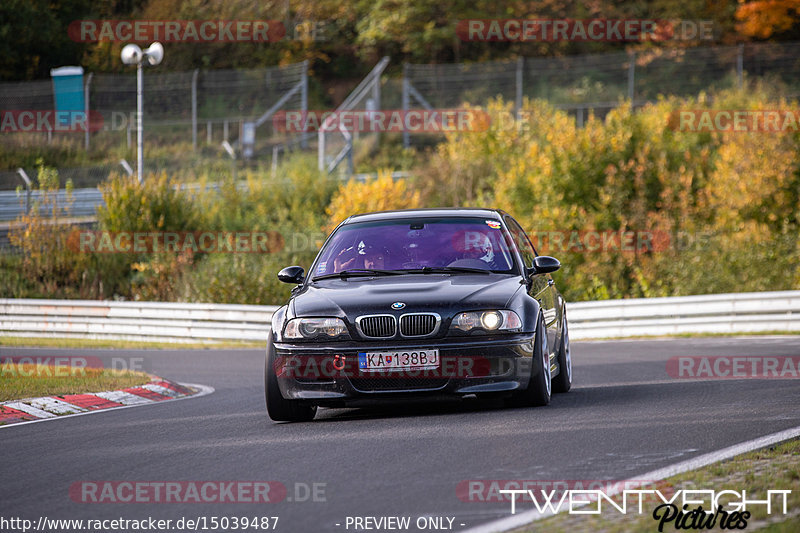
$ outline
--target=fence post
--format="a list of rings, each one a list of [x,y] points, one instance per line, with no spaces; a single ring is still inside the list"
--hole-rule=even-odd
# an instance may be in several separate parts
[[[84,140],[85,142],[85,150],[88,152],[90,144],[90,138],[89,133],[91,120],[90,119],[90,87],[93,76],[93,73],[89,73],[86,79],[86,83],[84,89],[84,96],[85,110],[86,124]]]
[[[523,86],[524,66],[525,58],[522,56],[518,56],[516,64],[516,110],[518,114],[522,107],[523,95]]]
[[[737,76],[738,88],[742,89],[743,83],[743,54],[744,44],[740,43],[738,46],[737,55]]]
[[[321,171],[325,170],[325,159],[324,155],[325,151],[325,141],[324,120],[318,131],[318,170]]]
[[[307,116],[308,108],[308,59],[303,62],[303,72],[301,90],[301,112],[304,122]],[[307,132],[301,132],[301,148],[304,149],[308,148],[308,140],[305,134]]]
[[[408,68],[408,63],[403,63],[402,93],[401,104],[403,114],[404,118],[407,114],[409,109],[409,91]],[[407,128],[403,128],[403,147],[407,149],[410,147],[410,137]]]
[[[199,71],[199,69],[195,69],[192,76],[191,98],[192,112],[192,139],[193,151],[197,151],[197,82]]]
[[[635,69],[636,52],[631,52],[629,55],[628,82],[628,97],[631,102],[631,106],[633,107],[634,95]]]
[[[27,175],[23,168],[17,168],[17,173],[21,176],[25,184],[26,190],[26,205],[25,210],[26,214],[29,214],[30,206],[31,192],[32,184],[30,179]]]
[[[271,177],[274,179],[277,175],[278,157],[278,153],[281,145],[274,145],[272,150],[271,173]]]

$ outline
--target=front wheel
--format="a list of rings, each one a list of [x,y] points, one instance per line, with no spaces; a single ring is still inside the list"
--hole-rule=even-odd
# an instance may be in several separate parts
[[[542,317],[540,316],[536,330],[534,351],[532,359],[531,377],[527,389],[519,391],[512,396],[510,403],[513,406],[525,405],[532,406],[545,406],[550,403],[552,388],[550,368],[550,358],[547,337]]]
[[[527,391],[530,405],[535,406],[544,406],[549,404],[551,399],[552,387],[550,367],[550,356],[546,332],[542,317],[540,316],[536,337],[536,344],[533,357],[533,374]]]
[[[275,371],[276,354],[274,345],[272,341],[272,334],[270,331],[267,341],[267,352],[265,370],[265,395],[267,411],[270,418],[275,421],[290,421],[294,422],[309,421],[313,419],[316,413],[316,406],[310,405],[305,405],[295,400],[288,400],[283,397],[280,391]]]
[[[570,390],[572,382],[572,364],[567,320],[565,311],[562,318],[562,330],[560,346],[557,357],[557,362],[559,369],[559,374],[553,380],[553,391],[557,393],[563,393]]]

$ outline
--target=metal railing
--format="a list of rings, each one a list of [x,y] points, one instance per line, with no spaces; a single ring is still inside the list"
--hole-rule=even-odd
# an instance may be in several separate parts
[[[78,338],[144,340],[174,342],[210,342],[226,340],[265,341],[275,306],[140,302],[120,302],[71,300],[0,299],[0,336]],[[800,291],[783,291],[640,299],[614,300],[567,304],[571,339],[605,338],[703,333],[735,334],[773,331],[800,332]]]
[[[358,132],[350,132],[340,124],[338,128],[330,128],[332,118],[322,123],[318,133],[318,169],[331,174],[343,160],[347,160],[347,174],[351,175],[354,171],[353,160],[353,150],[354,136]],[[371,71],[336,109],[335,114],[356,109],[376,111],[381,109],[381,75],[390,62],[389,56],[382,58]],[[335,155],[329,157],[326,151],[333,147]],[[337,139],[341,143],[336,143]]]
[[[614,300],[568,304],[567,311],[571,338],[602,338],[690,334],[697,333],[734,334],[773,331],[789,332],[800,331],[800,291],[781,291],[691,296]]]
[[[223,305],[216,304],[66,300],[0,299],[0,336],[44,337],[141,340],[172,342],[195,342],[228,340],[241,341],[265,341],[271,317],[278,306]]]

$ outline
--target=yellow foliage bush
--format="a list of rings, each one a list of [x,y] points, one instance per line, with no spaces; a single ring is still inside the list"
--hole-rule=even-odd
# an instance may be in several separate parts
[[[352,179],[339,187],[326,210],[328,218],[327,232],[331,232],[338,224],[349,216],[361,213],[400,209],[413,209],[421,206],[421,198],[420,191],[410,189],[408,182],[404,179],[393,179],[390,171],[379,171],[377,178],[362,182]]]

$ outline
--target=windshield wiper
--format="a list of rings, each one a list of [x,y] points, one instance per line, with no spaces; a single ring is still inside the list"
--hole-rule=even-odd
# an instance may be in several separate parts
[[[490,270],[466,267],[452,267],[448,266],[438,267],[432,267],[426,266],[418,269],[405,269],[400,272],[407,273],[421,273],[425,274],[430,273],[468,273],[491,274]]]
[[[312,281],[337,278],[344,279],[351,277],[362,277],[392,275],[403,274],[403,271],[372,269],[348,269],[341,272],[321,275],[313,277]]]

